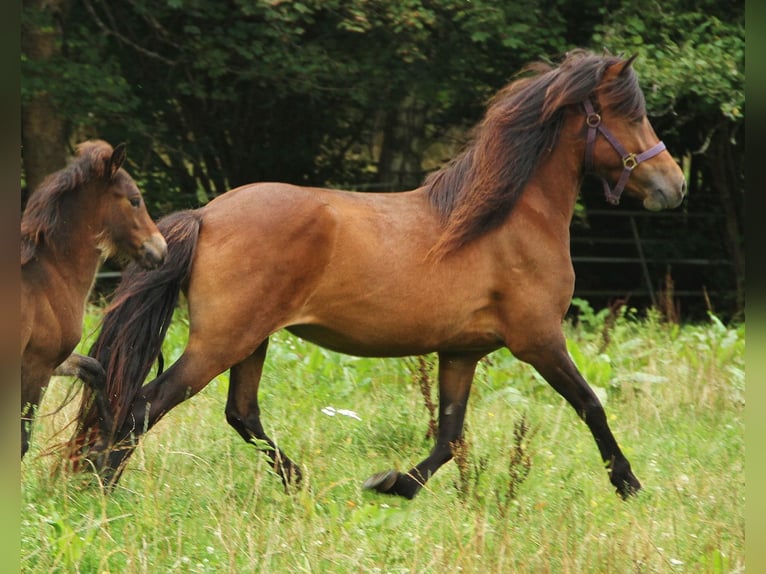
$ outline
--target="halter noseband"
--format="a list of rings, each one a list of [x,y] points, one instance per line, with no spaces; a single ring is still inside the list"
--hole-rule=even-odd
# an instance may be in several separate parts
[[[640,154],[628,153],[614,136],[602,123],[601,116],[595,111],[592,103],[589,98],[583,101],[583,105],[586,115],[586,123],[588,130],[586,142],[585,163],[586,169],[593,169],[593,151],[597,134],[601,133],[617,152],[621,156],[624,168],[615,186],[612,190],[605,178],[601,177],[603,183],[606,200],[611,204],[615,205],[619,204],[620,197],[633,169],[640,163],[657,155],[667,148],[662,141]]]

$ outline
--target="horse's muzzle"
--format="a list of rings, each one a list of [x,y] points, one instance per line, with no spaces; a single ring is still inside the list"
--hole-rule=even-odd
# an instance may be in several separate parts
[[[644,198],[643,204],[646,209],[652,211],[659,211],[678,207],[683,201],[686,194],[686,185],[685,178],[670,185],[658,186]]]
[[[146,269],[154,269],[160,266],[165,260],[167,253],[167,245],[163,236],[159,233],[155,233],[141,245],[139,264]]]

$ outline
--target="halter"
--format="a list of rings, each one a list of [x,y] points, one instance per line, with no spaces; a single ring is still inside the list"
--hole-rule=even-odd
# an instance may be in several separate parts
[[[607,202],[613,205],[618,205],[620,197],[633,169],[640,163],[657,155],[667,148],[661,140],[648,150],[638,154],[627,152],[615,137],[602,123],[602,118],[594,109],[590,99],[585,99],[583,105],[586,115],[586,123],[588,130],[586,142],[585,163],[586,169],[593,169],[593,151],[597,134],[601,133],[621,157],[624,168],[615,186],[612,190],[605,178],[601,177]]]

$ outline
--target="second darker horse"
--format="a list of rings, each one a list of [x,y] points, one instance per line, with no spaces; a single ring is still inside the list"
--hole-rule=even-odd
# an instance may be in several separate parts
[[[388,357],[438,353],[439,428],[431,454],[407,471],[384,470],[365,481],[366,489],[412,498],[452,455],[450,444],[462,437],[465,411],[478,360],[503,346],[532,366],[571,404],[590,429],[616,491],[625,498],[641,488],[609,427],[603,407],[568,355],[561,324],[573,295],[574,275],[569,248],[569,228],[581,181],[587,170],[604,179],[610,202],[616,202],[623,188],[651,210],[674,208],[682,202],[686,189],[682,171],[658,139],[646,116],[645,102],[630,60],[576,51],[557,67],[539,64],[495,95],[470,147],[414,191],[388,194],[360,193],[269,183],[247,185],[223,194],[199,210],[174,213],[159,224],[169,243],[167,264],[154,271],[130,270],[119,287],[91,353],[104,365],[117,426],[111,449],[88,448],[98,422],[91,407],[82,409],[72,448],[94,462],[108,481],[116,482],[139,437],[174,407],[200,391],[217,375],[230,369],[226,419],[246,441],[270,445],[267,455],[287,486],[301,478],[299,467],[273,443],[261,425],[258,390],[270,335],[282,328],[329,349],[354,355]],[[189,342],[178,360],[149,384],[142,386],[159,352],[180,290],[186,291],[189,313]]]

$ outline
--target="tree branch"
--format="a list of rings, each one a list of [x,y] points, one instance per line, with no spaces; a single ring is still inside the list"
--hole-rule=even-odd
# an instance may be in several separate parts
[[[98,27],[105,33],[113,36],[124,44],[129,46],[140,53],[150,58],[158,60],[170,66],[174,66],[177,62],[167,58],[158,53],[147,49],[137,44],[113,28],[107,26],[99,16],[89,0],[84,0],[84,5]]]

